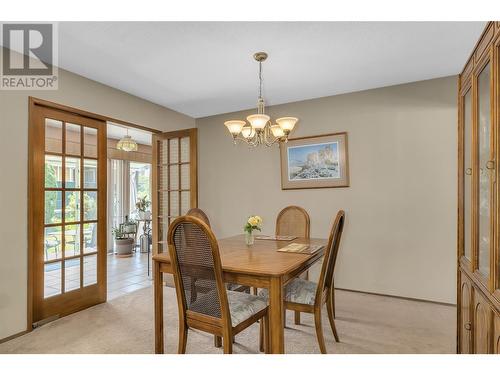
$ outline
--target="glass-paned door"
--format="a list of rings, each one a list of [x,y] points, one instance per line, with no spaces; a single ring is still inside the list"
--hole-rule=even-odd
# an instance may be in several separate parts
[[[493,190],[493,186],[495,178],[494,143],[494,133],[492,125],[492,105],[491,62],[487,61],[482,67],[475,76],[476,111],[475,114],[475,134],[477,141],[476,160],[477,166],[475,176],[477,187],[477,196],[476,200],[477,208],[477,255],[475,264],[475,268],[484,279],[488,281],[490,276],[490,257],[492,252],[493,238],[493,217],[492,210],[494,197]]]
[[[462,206],[463,214],[462,212],[463,221],[461,230],[463,245],[462,254],[468,262],[471,262],[472,256],[472,208],[472,173],[473,169],[472,150],[472,95],[470,87],[461,98],[461,130],[463,157],[462,161],[463,165],[461,175],[463,193],[460,195],[463,197]]]
[[[30,130],[31,163],[30,170],[30,244],[33,261],[33,321],[37,322],[52,317],[62,316],[105,301],[106,295],[106,245],[106,127],[104,122],[33,104],[31,113]]]
[[[153,192],[152,196],[153,232],[153,254],[167,251],[166,239],[169,224],[177,217],[186,214],[190,208],[197,207],[197,129],[188,129],[186,130],[155,134],[153,138],[153,161],[152,170]]]

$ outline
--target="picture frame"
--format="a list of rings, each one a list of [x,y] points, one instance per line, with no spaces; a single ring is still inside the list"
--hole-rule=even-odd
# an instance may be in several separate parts
[[[329,134],[288,139],[288,142],[280,144],[281,175],[281,184],[282,190],[297,189],[331,188],[342,187],[349,187],[348,141],[347,132],[341,132]]]

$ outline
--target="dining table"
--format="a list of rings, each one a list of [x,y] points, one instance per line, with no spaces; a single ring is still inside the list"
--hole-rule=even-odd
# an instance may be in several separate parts
[[[271,239],[256,239],[253,245],[246,245],[244,234],[217,240],[218,244],[222,267],[224,282],[244,285],[256,288],[266,288],[269,292],[270,353],[277,354],[284,354],[284,289],[288,283],[303,273],[323,257],[327,240],[315,238],[297,238],[287,241]],[[164,353],[163,278],[164,273],[173,274],[169,253],[164,252],[153,255],[154,299],[155,345],[155,354]],[[291,243],[303,244],[318,248],[314,253],[296,253],[277,251]],[[171,302],[177,304],[177,300]]]

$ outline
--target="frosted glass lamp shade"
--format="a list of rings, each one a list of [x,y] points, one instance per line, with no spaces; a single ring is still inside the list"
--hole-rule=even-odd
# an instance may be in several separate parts
[[[254,137],[255,133],[255,131],[251,126],[247,125],[242,128],[241,133],[242,135],[245,139]]]
[[[284,117],[276,120],[277,124],[280,126],[283,131],[287,132],[291,132],[295,126],[298,120],[297,118],[293,117]]]
[[[247,120],[255,130],[262,130],[266,125],[270,119],[270,117],[264,114],[255,114],[247,117]]]
[[[274,137],[279,138],[283,137],[285,135],[283,129],[278,125],[272,125],[271,128],[272,133]]]
[[[117,149],[127,152],[136,151],[138,150],[138,145],[128,134],[118,141],[117,145]]]
[[[237,136],[241,131],[245,123],[244,121],[236,120],[232,120],[224,122],[224,124],[232,135],[235,136]]]

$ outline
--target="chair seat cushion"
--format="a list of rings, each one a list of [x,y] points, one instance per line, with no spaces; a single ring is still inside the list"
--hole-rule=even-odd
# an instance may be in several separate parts
[[[228,290],[227,293],[229,307],[231,316],[232,326],[235,327],[240,323],[246,320],[267,307],[267,301],[265,298],[246,293],[232,291]]]
[[[229,306],[232,326],[235,327],[239,324],[267,307],[267,300],[265,298],[247,293],[226,290]],[[189,310],[208,315],[212,315],[210,311],[207,310],[207,306],[213,305],[207,301],[217,301],[218,299],[216,290],[212,290],[211,292],[204,294],[198,294],[196,300],[190,305]]]
[[[300,278],[296,278],[286,286],[285,295],[285,300],[289,302],[310,305],[314,305],[316,292],[317,288],[317,283]],[[267,299],[268,297],[268,289],[264,289],[259,292],[259,296],[263,297]]]

